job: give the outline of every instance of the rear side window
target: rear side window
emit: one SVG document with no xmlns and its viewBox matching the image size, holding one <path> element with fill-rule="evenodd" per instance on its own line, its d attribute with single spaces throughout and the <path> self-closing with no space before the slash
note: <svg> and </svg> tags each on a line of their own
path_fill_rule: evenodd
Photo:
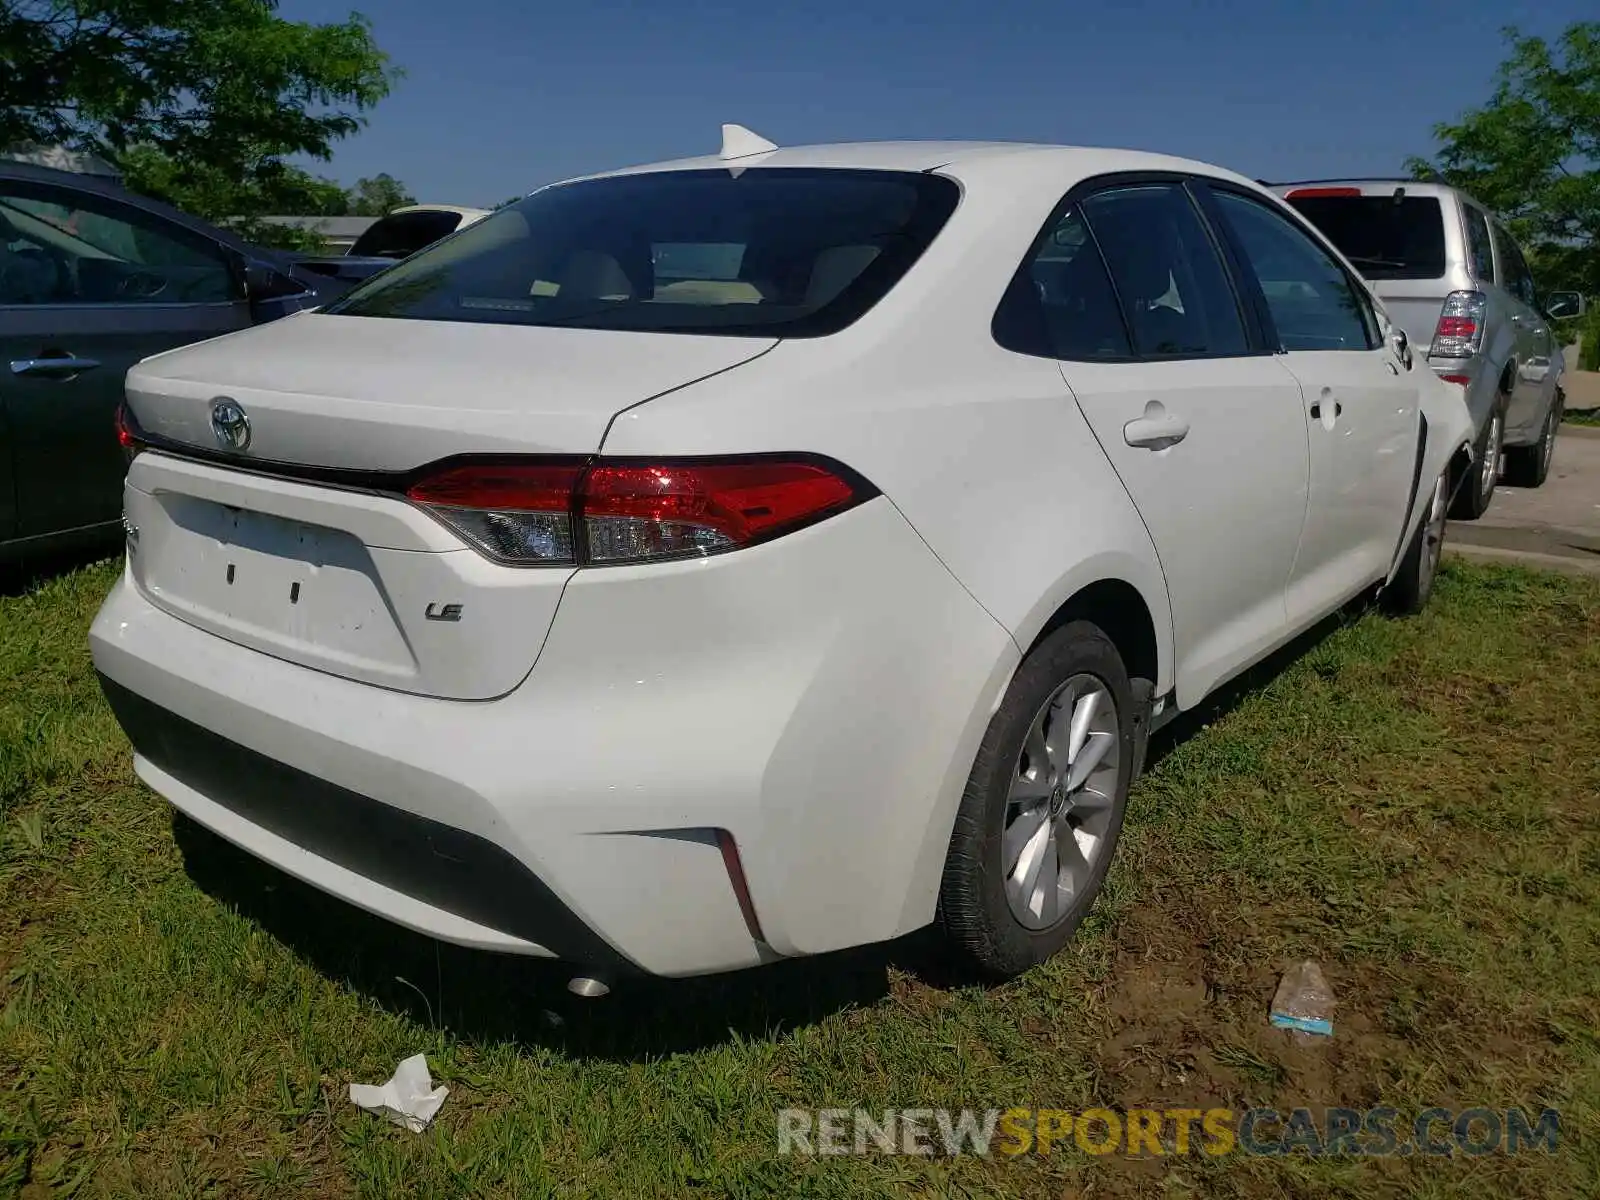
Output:
<svg viewBox="0 0 1600 1200">
<path fill-rule="evenodd" d="M 1218 206 L 1255 274 L 1284 350 L 1368 350 L 1376 345 L 1374 322 L 1368 313 L 1365 299 L 1333 256 L 1283 214 L 1258 201 L 1230 191 L 1214 190 Z"/>
<path fill-rule="evenodd" d="M 1079 208 L 1075 204 L 1045 231 L 1041 240 L 1013 282 L 995 318 L 994 333 L 1000 344 L 1015 351 L 1069 360 L 1119 360 L 1133 357 L 1128 335 L 1106 267 Z"/>
<path fill-rule="evenodd" d="M 1500 248 L 1502 260 L 1505 265 L 1504 276 L 1504 286 L 1519 298 L 1530 305 L 1534 303 L 1535 290 L 1530 271 L 1518 245 L 1502 227 L 1497 225 L 1495 229 L 1495 236 Z"/>
<path fill-rule="evenodd" d="M 1248 352 L 1248 341 L 1235 296 L 1220 258 L 1184 187 L 1173 182 L 1112 188 L 1092 195 L 1082 202 L 1083 213 L 1108 266 L 1137 355 L 1150 358 L 1242 355 Z"/>
<path fill-rule="evenodd" d="M 1470 205 L 1464 205 L 1469 254 L 1474 278 L 1482 282 L 1493 283 L 1495 278 L 1492 244 L 1488 220 L 1482 211 Z"/>
<path fill-rule="evenodd" d="M 461 220 L 460 214 L 444 211 L 424 211 L 392 214 L 377 221 L 358 238 L 348 251 L 351 256 L 370 257 L 406 258 L 455 231 Z"/>
<path fill-rule="evenodd" d="M 1291 193 L 1287 201 L 1322 231 L 1356 268 L 1369 279 L 1436 279 L 1444 276 L 1446 265 L 1444 227 L 1441 205 L 1437 197 L 1381 196 L 1295 196 Z"/>
<path fill-rule="evenodd" d="M 947 177 L 912 172 L 758 167 L 735 173 L 726 169 L 653 172 L 596 179 L 542 189 L 356 288 L 327 311 L 361 316 L 699 334 L 803 337 L 830 334 L 854 321 L 887 293 L 919 257 L 956 207 L 960 189 Z"/>
</svg>

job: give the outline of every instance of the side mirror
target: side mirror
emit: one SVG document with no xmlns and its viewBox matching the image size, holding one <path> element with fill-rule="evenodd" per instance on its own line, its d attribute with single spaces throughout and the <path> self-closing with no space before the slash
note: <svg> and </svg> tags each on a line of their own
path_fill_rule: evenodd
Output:
<svg viewBox="0 0 1600 1200">
<path fill-rule="evenodd" d="M 264 263 L 253 261 L 247 263 L 245 269 L 245 284 L 247 297 L 252 303 L 303 294 L 309 290 L 304 284 L 281 273 Z"/>
<path fill-rule="evenodd" d="M 1576 291 L 1554 291 L 1546 297 L 1544 308 L 1546 316 L 1551 319 L 1559 319 L 1582 316 L 1586 311 L 1586 303 L 1583 295 Z"/>
</svg>

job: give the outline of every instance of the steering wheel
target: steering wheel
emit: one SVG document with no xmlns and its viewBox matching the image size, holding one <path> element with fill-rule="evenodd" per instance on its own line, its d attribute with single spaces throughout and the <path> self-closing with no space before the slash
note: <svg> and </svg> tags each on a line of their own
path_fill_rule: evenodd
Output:
<svg viewBox="0 0 1600 1200">
<path fill-rule="evenodd" d="M 148 300 L 159 295 L 167 289 L 169 280 L 163 275 L 148 271 L 135 270 L 123 276 L 118 280 L 115 290 L 117 298 L 135 300 Z"/>
</svg>

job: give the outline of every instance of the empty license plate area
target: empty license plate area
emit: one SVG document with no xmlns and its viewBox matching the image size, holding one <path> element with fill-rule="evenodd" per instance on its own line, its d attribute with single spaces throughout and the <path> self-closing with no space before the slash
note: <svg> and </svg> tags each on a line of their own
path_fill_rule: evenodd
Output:
<svg viewBox="0 0 1600 1200">
<path fill-rule="evenodd" d="M 139 532 L 130 556 L 135 579 L 153 602 L 190 622 L 235 641 L 311 665 L 399 685 L 415 677 L 418 664 L 396 622 L 372 551 L 351 533 L 179 493 L 149 494 L 127 489 L 130 524 Z"/>
<path fill-rule="evenodd" d="M 493 699 L 511 691 L 527 676 L 539 653 L 572 569 L 523 570 L 496 564 L 467 548 L 453 532 L 400 497 L 239 471 L 147 451 L 133 459 L 124 492 L 131 576 L 146 599 L 169 614 L 228 641 L 345 678 L 428 696 L 461 700 Z"/>
</svg>

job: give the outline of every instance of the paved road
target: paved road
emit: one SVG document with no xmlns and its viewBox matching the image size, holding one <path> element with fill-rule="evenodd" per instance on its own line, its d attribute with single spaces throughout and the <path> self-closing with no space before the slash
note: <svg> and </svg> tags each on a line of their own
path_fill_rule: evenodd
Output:
<svg viewBox="0 0 1600 1200">
<path fill-rule="evenodd" d="M 1523 562 L 1527 565 L 1600 576 L 1600 428 L 1587 428 L 1565 424 L 1557 440 L 1551 471 L 1544 485 L 1536 490 L 1499 486 L 1488 512 L 1476 522 L 1451 522 L 1446 545 L 1469 557 Z"/>
</svg>

